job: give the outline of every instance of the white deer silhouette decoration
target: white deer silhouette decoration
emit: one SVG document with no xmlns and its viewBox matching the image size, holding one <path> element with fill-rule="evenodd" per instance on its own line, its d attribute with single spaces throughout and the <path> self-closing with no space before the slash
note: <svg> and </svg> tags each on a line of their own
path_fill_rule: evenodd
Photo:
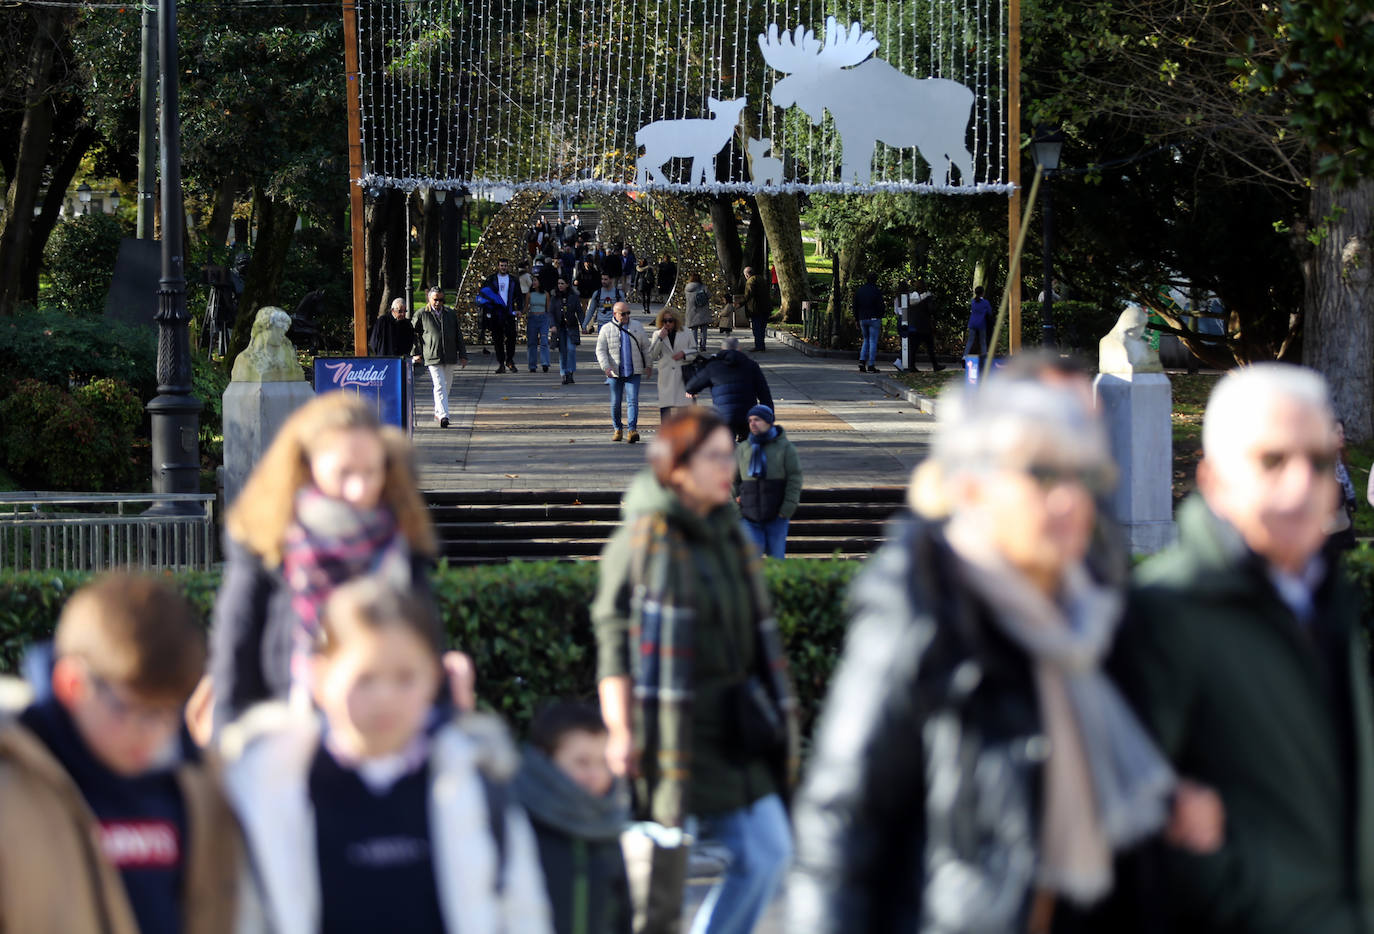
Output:
<svg viewBox="0 0 1374 934">
<path fill-rule="evenodd" d="M 662 168 L 670 159 L 679 158 L 690 160 L 688 184 L 704 184 L 715 179 L 715 157 L 730 139 L 747 99 L 743 97 L 728 101 L 720 101 L 708 97 L 708 110 L 714 115 L 712 119 L 693 118 L 657 121 L 646 125 L 636 132 L 635 143 L 646 151 L 636 162 L 636 184 L 643 187 L 653 180 L 665 183 L 671 181 L 663 176 Z"/>
<path fill-rule="evenodd" d="M 973 160 L 964 140 L 974 101 L 974 92 L 956 81 L 938 78 L 918 79 L 904 74 L 882 59 L 866 60 L 880 45 L 871 32 L 863 32 L 859 23 L 853 23 L 846 32 L 833 16 L 827 18 L 823 44 L 811 30 L 799 25 L 792 34 L 781 33 L 776 22 L 757 38 L 765 61 L 775 70 L 788 74 L 772 88 L 772 102 L 779 107 L 799 106 L 817 126 L 829 110 L 842 144 L 841 181 L 864 184 L 870 181 L 873 152 L 878 141 L 893 147 L 915 147 L 930 165 L 933 182 L 937 166 L 943 166 L 945 182 L 951 184 L 950 169 L 958 168 L 960 184 L 973 184 Z"/>
<path fill-rule="evenodd" d="M 756 184 L 764 186 L 781 184 L 783 180 L 784 164 L 782 159 L 764 154 L 772 148 L 772 140 L 766 137 L 759 139 L 747 139 L 751 175 Z"/>
</svg>

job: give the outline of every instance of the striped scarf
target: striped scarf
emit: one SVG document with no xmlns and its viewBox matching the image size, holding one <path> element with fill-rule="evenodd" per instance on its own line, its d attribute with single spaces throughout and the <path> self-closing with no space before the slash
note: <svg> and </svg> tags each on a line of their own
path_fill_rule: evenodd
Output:
<svg viewBox="0 0 1374 934">
<path fill-rule="evenodd" d="M 645 816 L 666 826 L 680 827 L 687 815 L 688 788 L 691 776 L 691 707 L 693 700 L 693 631 L 698 609 L 695 594 L 700 586 L 689 544 L 681 531 L 660 512 L 636 518 L 631 537 L 631 643 L 634 653 L 634 733 L 639 752 L 640 776 L 635 786 L 637 807 Z M 736 523 L 729 536 L 737 557 L 733 563 L 747 574 L 756 639 L 756 673 L 768 688 L 787 723 L 788 742 L 784 757 L 773 765 L 781 791 L 795 785 L 800 763 L 800 736 L 796 702 L 781 639 L 762 574 L 762 562 L 756 547 L 747 540 Z"/>
<path fill-rule="evenodd" d="M 316 637 L 320 611 L 333 590 L 342 583 L 369 574 L 378 574 L 394 586 L 409 587 L 411 582 L 410 548 L 391 510 L 385 506 L 362 510 L 323 494 L 311 484 L 298 491 L 295 501 L 296 520 L 288 529 L 284 540 L 282 571 L 292 595 L 292 606 L 301 621 L 294 638 L 296 653 L 308 653 Z"/>
</svg>

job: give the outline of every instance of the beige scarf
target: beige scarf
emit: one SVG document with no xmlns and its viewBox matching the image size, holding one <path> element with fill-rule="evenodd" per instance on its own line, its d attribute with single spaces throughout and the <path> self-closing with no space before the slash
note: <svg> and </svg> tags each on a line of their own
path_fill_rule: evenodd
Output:
<svg viewBox="0 0 1374 934">
<path fill-rule="evenodd" d="M 1112 853 L 1160 829 L 1167 816 L 1167 799 L 1174 785 L 1173 774 L 1115 688 L 1098 668 L 1110 646 L 1121 611 L 1120 595 L 1095 585 L 1080 564 L 1065 573 L 1058 604 L 1037 590 L 1003 560 L 978 528 L 957 518 L 948 525 L 947 539 L 961 560 L 960 579 L 992 610 L 997 626 L 1032 658 L 1040 710 L 1051 749 L 1043 775 L 1043 804 L 1038 885 L 1086 905 L 1105 897 L 1112 885 Z"/>
</svg>

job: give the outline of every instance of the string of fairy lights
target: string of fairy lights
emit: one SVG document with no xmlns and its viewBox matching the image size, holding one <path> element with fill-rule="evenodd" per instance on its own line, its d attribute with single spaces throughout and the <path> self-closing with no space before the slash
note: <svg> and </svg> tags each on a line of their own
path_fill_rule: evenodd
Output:
<svg viewBox="0 0 1374 934">
<path fill-rule="evenodd" d="M 477 193 L 536 188 L 555 194 L 656 190 L 666 192 L 1007 192 L 1006 0 L 772 0 L 747 5 L 729 0 L 627 0 L 611 4 L 580 0 L 536 0 L 531 4 L 445 0 L 357 0 L 364 185 L 371 187 L 469 189 Z M 868 182 L 841 180 L 843 142 L 828 109 L 817 124 L 800 107 L 776 107 L 772 92 L 786 75 L 764 61 L 758 37 L 774 22 L 785 32 L 804 25 L 823 40 L 827 15 L 859 24 L 878 41 L 876 56 L 908 76 L 950 78 L 974 92 L 965 143 L 973 159 L 972 178 L 946 178 L 944 165 L 932 170 L 916 147 L 877 145 Z M 717 158 L 715 175 L 693 185 L 683 159 L 670 159 L 659 175 L 636 183 L 637 131 L 658 120 L 712 120 L 710 100 L 727 103 L 747 97 L 743 126 L 782 163 L 781 178 L 761 187 L 750 180 L 742 150 L 724 149 Z"/>
</svg>

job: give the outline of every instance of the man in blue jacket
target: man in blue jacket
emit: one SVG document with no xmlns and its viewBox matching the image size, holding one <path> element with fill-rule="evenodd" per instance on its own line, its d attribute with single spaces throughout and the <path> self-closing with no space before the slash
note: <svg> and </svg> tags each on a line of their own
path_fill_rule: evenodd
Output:
<svg viewBox="0 0 1374 934">
<path fill-rule="evenodd" d="M 703 369 L 686 384 L 686 393 L 693 397 L 707 388 L 711 389 L 712 403 L 735 434 L 735 441 L 743 441 L 749 435 L 748 412 L 759 403 L 773 409 L 773 401 L 767 381 L 758 363 L 739 351 L 739 339 L 731 337 L 724 341 L 723 350 L 711 358 Z"/>
</svg>

